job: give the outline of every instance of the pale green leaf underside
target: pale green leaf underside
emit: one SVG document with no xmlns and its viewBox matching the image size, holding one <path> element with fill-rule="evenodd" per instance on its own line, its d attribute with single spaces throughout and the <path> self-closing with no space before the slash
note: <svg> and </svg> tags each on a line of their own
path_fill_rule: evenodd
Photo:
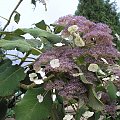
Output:
<svg viewBox="0 0 120 120">
<path fill-rule="evenodd" d="M 21 40 L 8 41 L 10 40 L 0 40 L 0 48 L 2 48 L 6 50 L 11 50 L 16 48 L 18 50 L 22 52 L 27 52 L 32 49 L 31 45 L 27 43 L 24 39 L 19 39 Z"/>
</svg>

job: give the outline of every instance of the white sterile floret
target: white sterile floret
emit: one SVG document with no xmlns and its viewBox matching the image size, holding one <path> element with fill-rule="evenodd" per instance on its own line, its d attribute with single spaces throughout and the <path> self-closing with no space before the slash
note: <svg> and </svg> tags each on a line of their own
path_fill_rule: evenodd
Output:
<svg viewBox="0 0 120 120">
<path fill-rule="evenodd" d="M 40 103 L 43 102 L 44 97 L 40 94 L 36 96 L 38 97 L 37 98 Z"/>
<path fill-rule="evenodd" d="M 100 100 L 102 96 L 102 93 L 98 93 L 97 96 L 98 99 Z"/>
<path fill-rule="evenodd" d="M 63 120 L 72 120 L 73 116 L 73 115 L 68 114 L 64 116 L 66 117 L 63 118 Z"/>
<path fill-rule="evenodd" d="M 119 76 L 111 75 L 111 79 L 110 80 L 112 81 L 120 79 L 119 78 Z"/>
<path fill-rule="evenodd" d="M 109 64 L 106 59 L 102 58 L 101 57 L 101 61 L 102 59 L 105 64 Z"/>
<path fill-rule="evenodd" d="M 43 80 L 42 79 L 38 79 L 38 77 L 36 73 L 31 73 L 30 75 L 29 73 L 30 81 L 31 81 L 35 83 L 36 84 L 42 84 L 43 82 Z"/>
<path fill-rule="evenodd" d="M 92 72 L 97 72 L 99 68 L 100 67 L 96 64 L 93 63 L 89 65 L 88 70 Z"/>
<path fill-rule="evenodd" d="M 50 66 L 53 68 L 59 67 L 60 65 L 59 59 L 54 59 L 50 61 Z"/>
<path fill-rule="evenodd" d="M 102 75 L 106 75 L 105 72 L 104 72 L 100 69 L 97 71 Z"/>
<path fill-rule="evenodd" d="M 39 79 L 38 78 L 37 74 L 35 73 L 31 73 L 30 75 L 29 73 L 30 81 L 32 81 Z"/>
<path fill-rule="evenodd" d="M 116 32 L 115 36 L 117 37 L 118 41 L 120 41 L 120 37 Z"/>
<path fill-rule="evenodd" d="M 54 44 L 54 45 L 59 47 L 64 45 L 66 44 L 61 43 L 58 43 Z"/>
<path fill-rule="evenodd" d="M 80 36 L 79 34 L 74 34 L 76 38 L 74 39 L 75 45 L 81 47 L 85 46 L 85 42 L 83 40 Z"/>
<path fill-rule="evenodd" d="M 101 117 L 97 120 L 103 120 L 104 118 L 104 116 L 102 115 L 99 116 Z"/>
<path fill-rule="evenodd" d="M 76 73 L 72 75 L 74 76 L 72 77 L 75 77 L 83 75 L 83 73 Z"/>
<path fill-rule="evenodd" d="M 52 100 L 55 101 L 56 99 L 56 94 L 52 94 Z"/>
<path fill-rule="evenodd" d="M 106 78 L 101 79 L 104 81 L 110 80 L 110 77 L 106 77 Z"/>
<path fill-rule="evenodd" d="M 34 83 L 36 84 L 40 84 L 44 83 L 42 79 L 37 79 L 39 80 L 35 80 Z"/>
<path fill-rule="evenodd" d="M 26 68 L 28 69 L 25 69 L 24 73 L 27 73 L 30 69 L 31 68 Z"/>
<path fill-rule="evenodd" d="M 22 93 L 21 98 L 23 98 L 25 94 L 23 94 Z"/>
<path fill-rule="evenodd" d="M 81 115 L 85 118 L 88 118 L 92 116 L 93 116 L 94 112 L 87 111 L 83 114 Z"/>
<path fill-rule="evenodd" d="M 77 25 L 73 25 L 68 28 L 68 33 L 69 31 L 71 35 L 72 34 L 74 33 L 78 30 L 78 26 Z"/>
<path fill-rule="evenodd" d="M 39 71 L 36 72 L 39 73 L 43 79 L 47 78 L 45 75 L 45 71 L 43 69 L 42 67 Z"/>
<path fill-rule="evenodd" d="M 117 91 L 116 94 L 116 96 L 120 97 L 120 91 Z"/>
<path fill-rule="evenodd" d="M 87 118 L 85 118 L 82 116 L 81 115 L 80 120 L 87 120 Z"/>
</svg>

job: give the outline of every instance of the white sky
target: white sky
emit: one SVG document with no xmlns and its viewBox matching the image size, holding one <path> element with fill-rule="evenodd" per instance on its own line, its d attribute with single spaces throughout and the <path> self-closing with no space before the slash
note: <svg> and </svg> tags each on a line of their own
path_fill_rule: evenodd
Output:
<svg viewBox="0 0 120 120">
<path fill-rule="evenodd" d="M 33 8 L 35 7 L 31 4 L 31 0 L 23 0 L 22 4 L 21 4 L 17 10 L 21 15 L 21 18 L 19 24 L 17 24 L 12 20 L 11 24 L 9 25 L 8 29 L 12 29 L 12 26 L 14 26 L 14 28 L 23 27 L 31 27 L 31 25 L 38 22 L 42 20 L 46 20 L 44 21 L 49 24 L 52 23 L 60 17 L 69 14 L 74 14 L 75 10 L 77 9 L 78 1 L 79 0 L 49 0 L 47 3 L 47 11 L 45 11 L 44 7 L 41 3 L 37 3 L 37 6 L 35 10 Z M 0 16 L 7 18 L 9 18 L 9 16 L 12 11 L 18 2 L 20 0 L 0 0 Z M 0 18 L 1 24 L 3 26 L 5 25 L 6 21 L 4 19 Z M 117 7 L 120 8 L 120 0 L 116 0 L 117 4 Z M 113 1 L 115 0 L 110 0 Z"/>
</svg>

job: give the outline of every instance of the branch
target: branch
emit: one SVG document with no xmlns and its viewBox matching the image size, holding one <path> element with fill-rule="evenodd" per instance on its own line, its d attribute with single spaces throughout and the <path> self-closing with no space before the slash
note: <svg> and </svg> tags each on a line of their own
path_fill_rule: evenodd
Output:
<svg viewBox="0 0 120 120">
<path fill-rule="evenodd" d="M 9 20 L 5 18 L 1 16 L 0 15 L 1 18 L 7 21 Z"/>
<path fill-rule="evenodd" d="M 36 87 L 36 85 L 37 84 L 33 83 L 29 85 L 24 84 L 20 83 L 19 87 L 25 89 L 26 90 Z M 52 73 L 50 76 L 42 80 L 45 82 L 49 81 L 50 79 L 51 81 L 51 78 L 55 77 Z"/>
<path fill-rule="evenodd" d="M 10 15 L 10 16 L 5 26 L 4 25 L 3 32 L 5 30 L 10 23 L 11 21 L 11 19 L 14 13 L 17 9 L 23 0 L 20 0 Z"/>
</svg>

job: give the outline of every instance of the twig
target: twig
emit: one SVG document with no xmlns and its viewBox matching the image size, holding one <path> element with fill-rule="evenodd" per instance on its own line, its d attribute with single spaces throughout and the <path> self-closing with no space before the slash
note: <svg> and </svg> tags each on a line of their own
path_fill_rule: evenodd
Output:
<svg viewBox="0 0 120 120">
<path fill-rule="evenodd" d="M 7 21 L 9 20 L 4 17 L 0 16 L 2 18 Z"/>
<path fill-rule="evenodd" d="M 33 83 L 29 85 L 24 84 L 20 83 L 19 87 L 24 89 L 27 90 L 31 88 L 33 88 L 37 85 L 34 83 Z M 50 75 L 50 76 L 42 80 L 45 82 L 49 81 L 50 79 L 54 77 L 54 75 Z"/>
<path fill-rule="evenodd" d="M 6 24 L 3 29 L 3 32 L 5 30 L 10 23 L 12 17 L 14 13 L 17 9 L 23 0 L 20 0 L 10 15 L 8 20 Z"/>
</svg>

